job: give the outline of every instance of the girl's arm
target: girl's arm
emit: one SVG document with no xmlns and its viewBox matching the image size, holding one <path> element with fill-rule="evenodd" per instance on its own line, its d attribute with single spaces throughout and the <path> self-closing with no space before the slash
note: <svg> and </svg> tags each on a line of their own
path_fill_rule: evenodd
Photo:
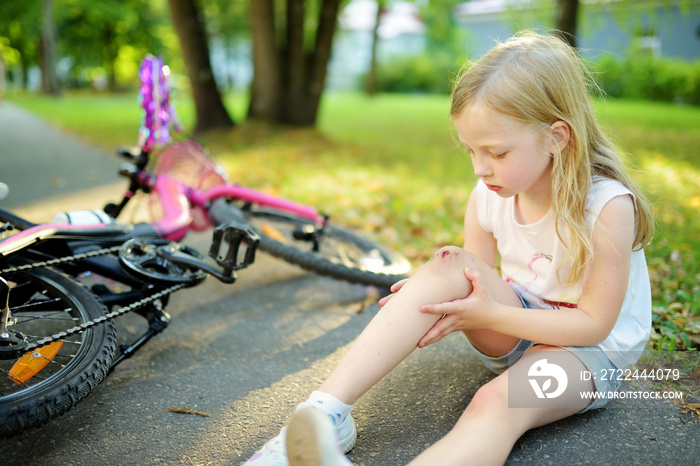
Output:
<svg viewBox="0 0 700 466">
<path fill-rule="evenodd" d="M 621 196 L 613 199 L 604 207 L 595 226 L 593 236 L 594 260 L 589 264 L 583 280 L 583 291 L 577 309 L 520 309 L 496 303 L 477 271 L 465 271 L 474 288 L 470 296 L 462 300 L 432 305 L 422 306 L 421 311 L 436 314 L 460 314 L 458 330 L 481 329 L 486 328 L 497 332 L 551 345 L 587 346 L 599 343 L 608 336 L 617 319 L 626 293 L 634 234 L 634 207 L 630 196 Z"/>
</svg>

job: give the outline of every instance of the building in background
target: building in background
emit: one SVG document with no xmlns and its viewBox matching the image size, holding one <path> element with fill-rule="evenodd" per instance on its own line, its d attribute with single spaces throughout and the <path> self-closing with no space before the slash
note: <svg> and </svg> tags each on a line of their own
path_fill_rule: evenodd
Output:
<svg viewBox="0 0 700 466">
<path fill-rule="evenodd" d="M 630 2 L 623 2 L 616 0 L 580 0 L 578 35 L 579 47 L 584 53 L 594 57 L 606 53 L 623 56 L 635 49 L 656 56 L 693 60 L 700 58 L 700 1 L 695 0 L 665 1 L 642 0 Z M 458 24 L 466 30 L 469 38 L 465 45 L 469 56 L 478 57 L 487 51 L 493 44 L 494 39 L 504 40 L 519 29 L 541 27 L 552 13 L 532 8 L 539 3 L 530 0 L 472 0 L 459 5 L 454 12 Z"/>
</svg>

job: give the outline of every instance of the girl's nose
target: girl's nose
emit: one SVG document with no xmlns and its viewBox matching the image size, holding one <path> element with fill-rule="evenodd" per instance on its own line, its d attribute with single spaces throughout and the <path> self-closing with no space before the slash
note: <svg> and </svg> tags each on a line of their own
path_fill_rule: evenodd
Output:
<svg viewBox="0 0 700 466">
<path fill-rule="evenodd" d="M 483 177 L 491 175 L 491 170 L 487 160 L 483 157 L 476 155 L 472 155 L 472 161 L 473 169 L 475 176 L 479 177 Z"/>
</svg>

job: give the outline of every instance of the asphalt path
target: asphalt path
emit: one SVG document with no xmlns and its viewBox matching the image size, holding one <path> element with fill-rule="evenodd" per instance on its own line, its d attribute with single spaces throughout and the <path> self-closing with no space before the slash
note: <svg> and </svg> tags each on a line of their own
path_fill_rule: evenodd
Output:
<svg viewBox="0 0 700 466">
<path fill-rule="evenodd" d="M 0 180 L 10 187 L 10 195 L 2 201 L 2 206 L 14 208 L 41 200 L 47 199 L 82 190 L 101 186 L 111 182 L 118 182 L 117 169 L 121 161 L 116 157 L 81 142 L 74 138 L 62 133 L 26 111 L 9 102 L 0 102 Z"/>
<path fill-rule="evenodd" d="M 240 273 L 235 285 L 223 285 L 210 278 L 203 285 L 174 294 L 168 307 L 173 323 L 132 358 L 122 363 L 86 400 L 61 417 L 41 427 L 0 442 L 0 465 L 29 465 L 239 465 L 279 430 L 296 407 L 330 372 L 377 311 L 378 290 L 319 277 L 260 253 L 254 265 Z M 478 362 L 460 335 L 454 334 L 439 343 L 417 351 L 356 403 L 353 413 L 358 426 L 358 444 L 348 457 L 357 465 L 403 465 L 450 430 L 478 388 L 492 377 Z M 669 464 L 700 465 L 700 426 L 697 414 L 679 401 L 625 399 L 611 402 L 607 407 L 528 432 L 516 444 L 506 464 L 562 465 L 589 464 L 634 465 Z M 11 104 L 0 104 L 0 180 L 10 184 L 11 196 L 0 203 L 36 221 L 51 217 L 54 211 L 96 208 L 118 197 L 120 183 L 114 174 L 119 161 L 113 156 L 72 139 Z M 127 315 L 118 321 L 121 342 L 137 337 L 144 326 L 140 318 Z M 189 245 L 205 250 L 210 237 L 205 232 L 188 238 Z M 194 411 L 201 414 L 174 413 L 171 408 Z M 649 384 L 622 387 L 650 390 Z"/>
</svg>

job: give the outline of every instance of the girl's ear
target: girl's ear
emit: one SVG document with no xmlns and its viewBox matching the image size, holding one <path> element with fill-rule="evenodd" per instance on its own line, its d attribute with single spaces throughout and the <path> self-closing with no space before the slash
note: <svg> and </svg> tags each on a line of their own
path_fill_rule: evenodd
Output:
<svg viewBox="0 0 700 466">
<path fill-rule="evenodd" d="M 558 150 L 558 152 L 562 152 L 567 146 L 570 141 L 571 137 L 571 130 L 570 126 L 566 122 L 562 120 L 558 120 L 550 125 L 549 130 L 552 137 L 555 145 Z"/>
</svg>

